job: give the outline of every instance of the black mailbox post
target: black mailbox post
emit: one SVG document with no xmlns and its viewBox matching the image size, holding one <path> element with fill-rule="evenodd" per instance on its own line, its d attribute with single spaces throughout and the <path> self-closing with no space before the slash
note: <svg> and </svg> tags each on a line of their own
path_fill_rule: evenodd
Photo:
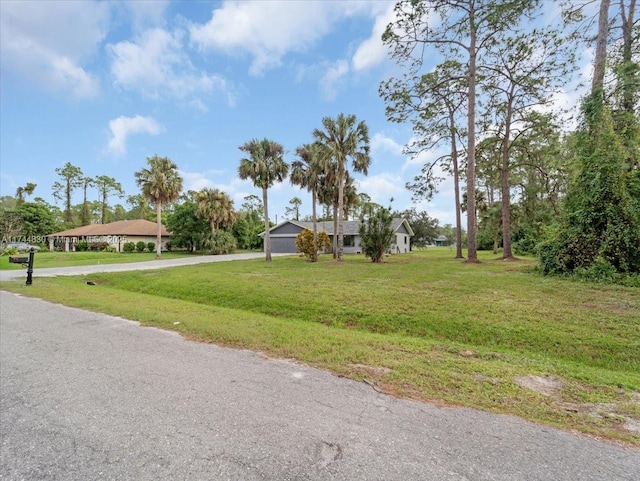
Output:
<svg viewBox="0 0 640 481">
<path fill-rule="evenodd" d="M 13 263 L 20 264 L 24 267 L 27 266 L 27 276 L 26 285 L 31 285 L 32 283 L 33 266 L 34 260 L 35 251 L 32 247 L 29 252 L 29 257 L 21 256 L 9 256 L 9 263 Z"/>
</svg>

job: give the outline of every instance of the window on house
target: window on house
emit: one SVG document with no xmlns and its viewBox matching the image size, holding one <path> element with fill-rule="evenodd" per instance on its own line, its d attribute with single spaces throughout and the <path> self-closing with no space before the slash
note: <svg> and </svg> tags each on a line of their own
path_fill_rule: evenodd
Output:
<svg viewBox="0 0 640 481">
<path fill-rule="evenodd" d="M 347 247 L 351 247 L 355 246 L 355 240 L 353 235 L 344 235 L 344 246 Z"/>
<path fill-rule="evenodd" d="M 404 236 L 404 243 L 407 244 L 407 236 Z"/>
</svg>

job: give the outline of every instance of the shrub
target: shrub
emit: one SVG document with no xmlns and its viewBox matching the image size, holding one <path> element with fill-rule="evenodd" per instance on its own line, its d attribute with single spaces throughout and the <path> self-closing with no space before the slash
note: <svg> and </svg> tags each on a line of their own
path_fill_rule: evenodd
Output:
<svg viewBox="0 0 640 481">
<path fill-rule="evenodd" d="M 155 250 L 156 244 L 153 242 L 148 242 L 147 245 L 147 250 L 150 252 L 154 252 Z"/>
<path fill-rule="evenodd" d="M 381 207 L 370 211 L 368 218 L 361 220 L 361 224 L 359 230 L 362 250 L 366 257 L 370 257 L 373 263 L 380 263 L 385 252 L 388 251 L 393 242 L 394 234 L 391 227 L 392 221 L 392 215 L 390 210 Z"/>
<path fill-rule="evenodd" d="M 136 247 L 135 243 L 133 242 L 126 242 L 123 246 L 123 250 L 124 252 L 131 253 L 135 251 Z"/>
<path fill-rule="evenodd" d="M 144 252 L 144 251 L 146 247 L 146 243 L 143 241 L 138 241 L 136 244 L 136 248 L 137 252 L 141 253 Z"/>
<path fill-rule="evenodd" d="M 313 231 L 308 229 L 303 229 L 296 237 L 296 247 L 298 251 L 310 260 L 315 260 L 317 252 L 325 249 L 331 246 L 331 241 L 327 233 L 323 231 L 318 232 L 318 245 L 314 247 L 313 236 Z"/>
<path fill-rule="evenodd" d="M 117 248 L 114 246 L 108 245 L 105 249 L 106 252 L 108 252 L 112 253 L 117 252 Z"/>
<path fill-rule="evenodd" d="M 93 242 L 88 245 L 90 251 L 104 251 L 109 246 L 109 242 Z"/>
<path fill-rule="evenodd" d="M 76 251 L 84 252 L 89 250 L 89 246 L 87 242 L 88 241 L 79 241 L 76 246 Z"/>
<path fill-rule="evenodd" d="M 5 256 L 14 255 L 18 254 L 18 249 L 14 247 L 5 247 L 0 255 Z"/>
<path fill-rule="evenodd" d="M 237 245 L 235 237 L 229 232 L 222 230 L 217 230 L 206 242 L 208 248 L 211 253 L 215 255 L 226 254 L 232 253 L 236 249 Z"/>
<path fill-rule="evenodd" d="M 173 247 L 171 241 L 167 241 L 165 245 L 165 247 L 167 251 L 171 251 Z M 154 251 L 155 249 L 155 243 L 154 245 Z M 150 244 L 152 244 L 151 242 Z"/>
</svg>

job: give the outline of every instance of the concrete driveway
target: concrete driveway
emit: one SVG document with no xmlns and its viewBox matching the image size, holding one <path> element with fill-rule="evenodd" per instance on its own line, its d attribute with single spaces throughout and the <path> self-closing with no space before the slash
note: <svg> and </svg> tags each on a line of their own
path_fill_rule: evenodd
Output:
<svg viewBox="0 0 640 481">
<path fill-rule="evenodd" d="M 172 259 L 163 259 L 140 262 L 65 267 L 39 269 L 37 263 L 37 253 L 34 261 L 34 268 L 33 277 L 48 277 L 70 275 L 79 275 L 96 273 L 101 272 L 119 272 L 137 270 L 157 269 L 205 263 L 264 258 L 265 254 L 257 252 L 258 253 L 247 253 L 223 255 L 217 255 L 197 256 Z M 26 279 L 26 269 L 19 270 L 4 270 L 0 271 L 0 281 L 5 281 L 22 278 Z M 288 255 L 292 254 L 272 254 L 273 257 Z"/>
<path fill-rule="evenodd" d="M 260 354 L 188 341 L 175 333 L 140 326 L 127 320 L 56 305 L 0 291 L 0 479 L 95 480 L 368 480 L 507 481 L 522 480 L 585 481 L 640 480 L 640 449 L 625 448 L 580 435 L 537 425 L 509 416 L 495 415 L 464 408 L 449 408 L 395 399 L 377 392 L 367 385 L 346 379 L 287 360 L 270 359 Z"/>
</svg>

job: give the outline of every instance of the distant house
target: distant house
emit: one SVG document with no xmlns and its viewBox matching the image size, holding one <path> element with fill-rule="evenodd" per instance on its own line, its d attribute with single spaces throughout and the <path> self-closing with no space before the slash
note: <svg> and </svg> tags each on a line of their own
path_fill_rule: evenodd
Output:
<svg viewBox="0 0 640 481">
<path fill-rule="evenodd" d="M 449 245 L 449 241 L 447 237 L 443 235 L 438 235 L 434 241 L 434 245 L 437 246 L 447 246 Z"/>
<path fill-rule="evenodd" d="M 271 249 L 273 253 L 297 253 L 296 243 L 295 245 L 296 236 L 304 229 L 313 230 L 313 222 L 307 222 L 292 220 L 286 220 L 273 227 L 270 229 Z M 392 221 L 392 228 L 395 234 L 395 240 L 390 249 L 390 253 L 405 253 L 410 251 L 410 238 L 414 233 L 406 219 L 402 218 L 394 218 Z M 343 223 L 344 245 L 344 253 L 361 253 L 359 229 L 360 225 L 360 221 L 346 221 Z M 317 226 L 318 232 L 325 231 L 331 238 L 334 233 L 334 225 L 333 221 L 318 221 Z M 260 236 L 265 236 L 263 231 Z"/>
<path fill-rule="evenodd" d="M 47 236 L 50 250 L 57 248 L 67 251 L 75 250 L 78 242 L 85 241 L 89 243 L 98 242 L 106 242 L 118 251 L 122 252 L 124 243 L 142 241 L 146 243 L 157 241 L 157 223 L 142 219 L 118 221 L 106 224 L 92 224 L 52 234 Z M 161 236 L 162 248 L 166 249 L 166 242 L 170 239 L 171 233 L 162 225 Z"/>
</svg>

